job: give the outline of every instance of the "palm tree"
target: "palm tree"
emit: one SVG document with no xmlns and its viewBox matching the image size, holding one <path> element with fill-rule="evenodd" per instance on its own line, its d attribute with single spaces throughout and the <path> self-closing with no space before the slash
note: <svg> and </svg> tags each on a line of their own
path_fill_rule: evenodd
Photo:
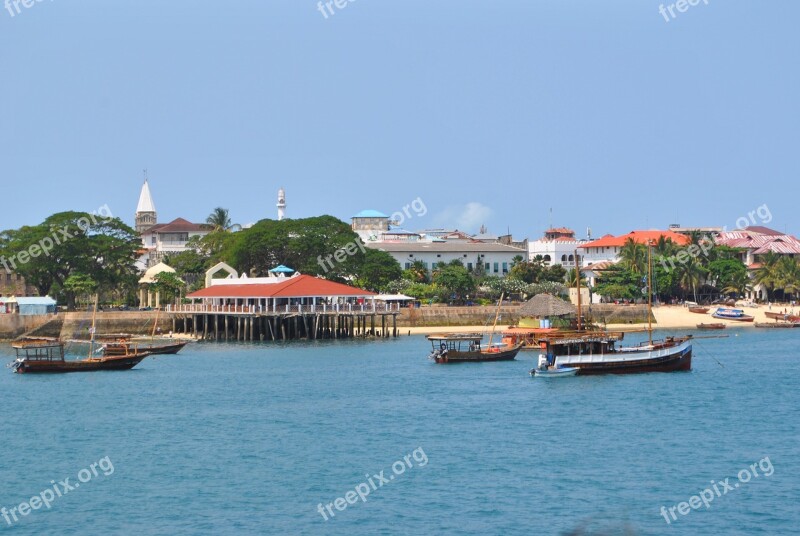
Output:
<svg viewBox="0 0 800 536">
<path fill-rule="evenodd" d="M 647 272 L 647 261 L 648 255 L 647 248 L 644 244 L 636 242 L 632 238 L 628 238 L 623 245 L 619 254 L 621 260 L 620 263 L 622 266 L 635 274 L 643 274 Z"/>
<path fill-rule="evenodd" d="M 429 275 L 428 270 L 425 264 L 422 260 L 417 259 L 412 262 L 410 266 L 406 271 L 406 272 L 410 277 L 411 280 L 417 283 L 429 283 Z"/>
<path fill-rule="evenodd" d="M 745 271 L 734 275 L 729 284 L 721 291 L 725 294 L 731 295 L 732 293 L 736 297 L 744 297 L 748 292 L 752 291 L 752 287 L 750 274 Z"/>
<path fill-rule="evenodd" d="M 237 224 L 233 224 L 230 218 L 228 209 L 217 207 L 212 212 L 206 219 L 206 224 L 212 228 L 214 232 L 223 231 L 232 231 L 241 229 L 241 225 Z"/>
<path fill-rule="evenodd" d="M 772 293 L 775 288 L 779 278 L 778 263 L 780 256 L 772 251 L 770 251 L 760 257 L 761 267 L 756 270 L 754 283 L 762 285 L 766 288 L 768 301 L 772 300 Z"/>
<path fill-rule="evenodd" d="M 686 291 L 691 290 L 694 296 L 694 301 L 697 302 L 697 288 L 701 283 L 705 274 L 705 270 L 695 258 L 690 258 L 685 262 L 677 266 L 679 277 L 679 282 L 684 290 L 684 296 Z"/>
<path fill-rule="evenodd" d="M 800 266 L 795 258 L 788 257 L 783 257 L 777 262 L 776 269 L 776 289 L 781 289 L 785 295 L 794 295 L 800 288 Z"/>
</svg>

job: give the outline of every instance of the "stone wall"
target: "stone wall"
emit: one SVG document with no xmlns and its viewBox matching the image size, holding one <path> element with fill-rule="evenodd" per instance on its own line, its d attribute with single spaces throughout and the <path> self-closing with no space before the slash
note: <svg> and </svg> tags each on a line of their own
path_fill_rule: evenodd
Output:
<svg viewBox="0 0 800 536">
<path fill-rule="evenodd" d="M 397 318 L 397 327 L 465 326 L 476 325 L 492 325 L 497 308 L 493 306 L 451 307 L 442 306 L 442 307 L 433 306 L 410 309 L 406 308 L 401 309 L 401 313 Z M 506 327 L 517 322 L 519 318 L 518 314 L 519 306 L 505 306 L 500 308 L 500 317 L 498 321 L 498 326 Z"/>
<path fill-rule="evenodd" d="M 51 314 L 45 315 L 29 315 L 7 314 L 0 314 L 0 339 L 9 340 L 18 337 L 23 334 L 40 327 L 55 319 L 57 317 Z"/>
</svg>

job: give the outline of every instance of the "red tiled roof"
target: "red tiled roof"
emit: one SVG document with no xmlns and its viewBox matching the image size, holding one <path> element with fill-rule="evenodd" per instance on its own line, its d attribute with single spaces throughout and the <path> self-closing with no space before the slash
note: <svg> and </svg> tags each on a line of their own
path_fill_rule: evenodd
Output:
<svg viewBox="0 0 800 536">
<path fill-rule="evenodd" d="M 307 275 L 299 275 L 278 283 L 264 284 L 233 284 L 213 285 L 187 295 L 187 298 L 295 298 L 302 297 L 367 296 L 377 295 L 376 293 L 339 283 Z"/>
<path fill-rule="evenodd" d="M 736 248 L 741 248 L 753 250 L 753 253 L 759 255 L 771 251 L 778 254 L 789 254 L 800 255 L 800 240 L 791 235 L 779 234 L 773 234 L 776 232 L 763 227 L 749 227 L 745 229 L 720 233 L 716 240 L 716 244 Z M 759 229 L 769 231 L 769 233 L 765 233 L 758 230 Z"/>
<path fill-rule="evenodd" d="M 686 235 L 670 231 L 650 230 L 637 230 L 625 235 L 615 236 L 608 234 L 599 239 L 580 246 L 583 249 L 599 247 L 622 247 L 629 238 L 633 239 L 635 242 L 645 244 L 650 241 L 654 242 L 660 239 L 662 236 L 672 240 L 672 242 L 678 245 L 685 245 L 689 244 L 690 240 Z"/>
<path fill-rule="evenodd" d="M 164 224 L 156 224 L 145 232 L 158 233 L 183 232 L 211 231 L 206 225 L 192 223 L 182 218 L 177 218 L 171 222 Z"/>
</svg>

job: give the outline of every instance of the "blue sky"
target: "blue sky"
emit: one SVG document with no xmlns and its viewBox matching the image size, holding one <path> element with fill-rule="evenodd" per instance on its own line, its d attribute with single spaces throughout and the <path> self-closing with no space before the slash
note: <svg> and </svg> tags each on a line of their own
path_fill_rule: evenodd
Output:
<svg viewBox="0 0 800 536">
<path fill-rule="evenodd" d="M 775 228 L 800 234 L 795 215 L 798 171 L 800 1 L 704 0 L 667 22 L 659 12 L 659 0 L 579 1 L 354 0 L 325 19 L 315 0 L 161 1 L 46 0 L 0 12 L 0 74 L 4 95 L 0 102 L 0 174 L 3 184 L 0 229 L 35 223 L 52 213 L 70 209 L 90 211 L 107 203 L 114 214 L 131 223 L 146 167 L 161 222 L 180 216 L 201 222 L 215 206 L 228 207 L 235 223 L 275 217 L 276 189 L 286 187 L 289 217 L 331 214 L 344 219 L 367 207 L 391 213 L 421 197 L 429 211 L 404 223 L 410 230 L 441 225 L 475 231 L 484 222 L 492 232 L 537 238 L 550 222 L 575 228 L 581 236 L 589 226 L 595 236 L 671 224 L 733 226 L 738 219 L 766 203 Z"/>
</svg>

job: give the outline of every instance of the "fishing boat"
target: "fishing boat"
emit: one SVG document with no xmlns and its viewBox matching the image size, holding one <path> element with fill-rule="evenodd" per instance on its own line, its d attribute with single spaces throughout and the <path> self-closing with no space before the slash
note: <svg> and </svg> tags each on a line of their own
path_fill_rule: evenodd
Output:
<svg viewBox="0 0 800 536">
<path fill-rule="evenodd" d="M 791 328 L 800 327 L 800 323 L 788 322 L 768 322 L 764 323 L 760 322 L 757 322 L 754 324 L 756 328 Z"/>
<path fill-rule="evenodd" d="M 788 322 L 800 322 L 800 316 L 777 312 L 765 312 L 765 317 L 775 320 L 780 320 Z"/>
<path fill-rule="evenodd" d="M 717 330 L 726 329 L 726 325 L 723 323 L 701 323 L 697 325 L 697 329 L 704 330 Z"/>
<path fill-rule="evenodd" d="M 131 349 L 135 347 L 140 351 L 145 351 L 152 355 L 176 354 L 188 344 L 188 341 L 181 341 L 162 344 L 134 345 L 130 339 L 116 339 L 118 340 L 106 342 L 102 344 L 103 354 L 107 356 L 120 355 L 124 355 L 130 353 Z"/>
<path fill-rule="evenodd" d="M 693 306 L 694 307 L 689 307 L 689 311 L 693 313 L 702 314 L 706 314 L 711 309 L 707 307 Z"/>
<path fill-rule="evenodd" d="M 612 374 L 685 371 L 691 370 L 692 347 L 691 336 L 679 337 L 667 337 L 661 340 L 652 340 L 652 247 L 648 244 L 648 341 L 629 347 L 617 347 L 617 343 L 624 337 L 624 333 L 610 333 L 598 330 L 586 331 L 581 330 L 581 321 L 580 278 L 576 278 L 578 290 L 578 331 L 570 333 L 555 333 L 541 336 L 539 340 L 541 354 L 539 368 L 557 371 L 562 368 L 577 368 L 576 375 L 597 374 Z M 576 250 L 575 256 L 577 264 L 579 258 Z"/>
<path fill-rule="evenodd" d="M 712 315 L 714 318 L 734 321 L 749 322 L 755 321 L 753 316 L 745 314 L 743 310 L 739 309 L 727 308 L 719 307 Z"/>
<path fill-rule="evenodd" d="M 86 372 L 108 370 L 127 370 L 134 367 L 151 353 L 134 351 L 123 355 L 96 357 L 91 356 L 80 360 L 65 360 L 64 342 L 55 340 L 29 339 L 12 343 L 12 347 L 16 350 L 16 360 L 9 365 L 17 373 L 51 373 Z"/>
<path fill-rule="evenodd" d="M 429 357 L 438 363 L 484 362 L 514 360 L 523 344 L 511 346 L 501 343 L 490 344 L 485 347 L 481 345 L 483 334 L 449 334 L 431 335 L 426 338 L 432 343 L 432 351 Z"/>
<path fill-rule="evenodd" d="M 11 344 L 16 352 L 16 360 L 9 365 L 17 373 L 50 373 L 87 372 L 109 370 L 130 370 L 151 354 L 145 351 L 140 351 L 134 346 L 128 346 L 125 352 L 117 355 L 105 356 L 96 356 L 95 340 L 97 301 L 96 295 L 92 321 L 90 346 L 88 355 L 85 359 L 75 360 L 65 360 L 64 342 L 56 339 L 25 339 Z"/>
</svg>

